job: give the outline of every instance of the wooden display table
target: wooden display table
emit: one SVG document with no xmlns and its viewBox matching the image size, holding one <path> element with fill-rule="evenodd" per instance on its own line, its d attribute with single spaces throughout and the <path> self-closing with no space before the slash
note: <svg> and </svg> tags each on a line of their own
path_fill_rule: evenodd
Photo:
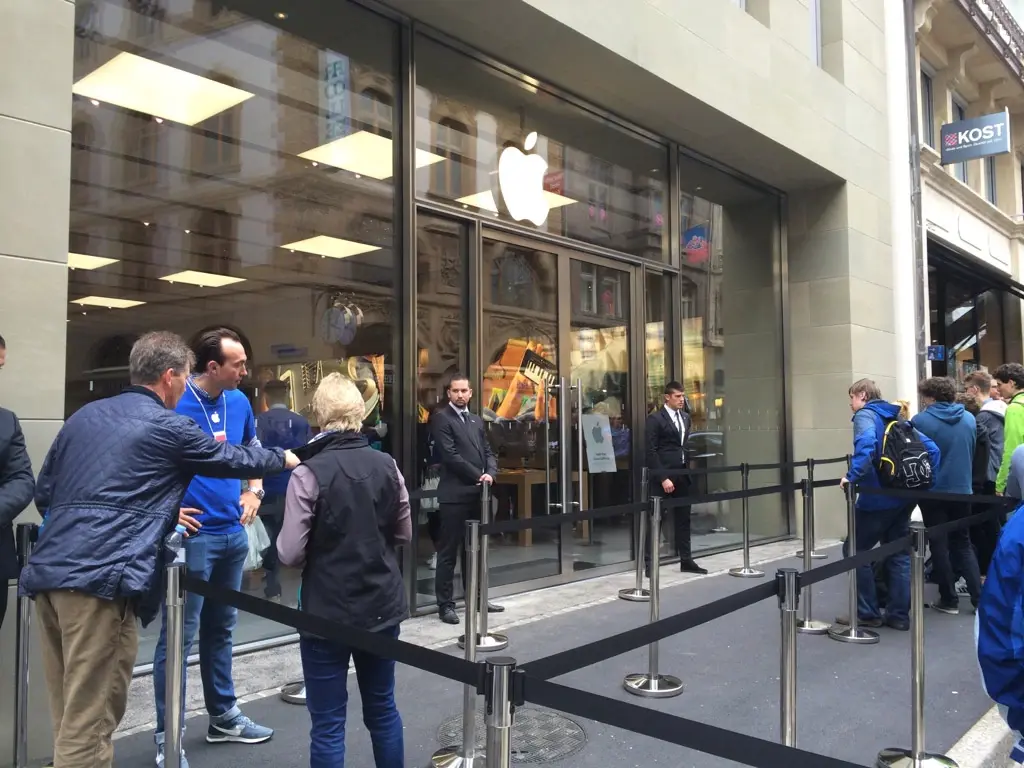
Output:
<svg viewBox="0 0 1024 768">
<path fill-rule="evenodd" d="M 513 485 L 516 489 L 519 498 L 517 519 L 532 519 L 532 488 L 537 485 L 545 485 L 545 472 L 541 469 L 527 469 L 499 469 L 495 482 L 502 485 Z M 526 547 L 533 545 L 533 529 L 518 530 L 518 545 Z M 582 504 L 584 509 L 588 509 L 589 490 L 587 480 L 588 472 L 583 472 Z M 583 521 L 581 529 L 583 536 L 589 539 L 590 521 Z M 572 481 L 575 486 L 579 476 L 579 472 L 575 470 L 572 474 Z"/>
</svg>

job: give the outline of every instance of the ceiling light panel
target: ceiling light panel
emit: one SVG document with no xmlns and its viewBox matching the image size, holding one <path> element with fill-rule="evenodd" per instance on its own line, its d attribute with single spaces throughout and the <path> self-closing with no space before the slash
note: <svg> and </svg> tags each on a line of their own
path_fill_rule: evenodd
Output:
<svg viewBox="0 0 1024 768">
<path fill-rule="evenodd" d="M 222 287 L 245 281 L 243 278 L 191 270 L 181 272 L 159 278 L 160 280 L 172 283 L 188 284 L 200 287 Z"/>
<path fill-rule="evenodd" d="M 484 191 L 456 199 L 456 202 L 494 213 L 499 213 L 494 200 L 493 194 L 489 191 Z M 550 209 L 561 207 L 577 203 L 578 201 L 544 189 L 542 193 Z"/>
<path fill-rule="evenodd" d="M 74 84 L 71 91 L 76 95 L 191 126 L 204 121 L 253 97 L 252 93 L 127 52 L 122 52 Z"/>
<path fill-rule="evenodd" d="M 73 253 L 68 253 L 68 259 L 67 266 L 72 269 L 93 270 L 101 268 L 117 262 L 118 260 L 114 259 L 83 254 Z"/>
<path fill-rule="evenodd" d="M 378 246 L 371 245 L 323 235 L 283 245 L 280 248 L 332 258 L 340 259 L 374 251 L 381 250 Z"/>
<path fill-rule="evenodd" d="M 141 306 L 147 302 L 116 298 L 96 296 L 88 296 L 78 299 L 72 300 L 71 303 L 83 306 L 92 306 L 113 309 L 126 309 Z"/>
<path fill-rule="evenodd" d="M 302 153 L 298 157 L 379 180 L 389 179 L 393 174 L 393 158 L 392 141 L 388 138 L 364 131 L 359 131 Z M 415 163 L 418 169 L 446 160 L 441 156 L 416 148 Z"/>
</svg>

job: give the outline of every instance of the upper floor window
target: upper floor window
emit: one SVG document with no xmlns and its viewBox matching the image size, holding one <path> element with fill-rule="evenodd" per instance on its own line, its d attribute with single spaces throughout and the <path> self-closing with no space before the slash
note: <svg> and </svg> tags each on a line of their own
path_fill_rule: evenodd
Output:
<svg viewBox="0 0 1024 768">
<path fill-rule="evenodd" d="M 984 164 L 985 172 L 985 191 L 986 199 L 994 205 L 997 205 L 996 160 L 995 156 L 990 156 L 985 158 Z"/>
<path fill-rule="evenodd" d="M 432 191 L 453 200 L 463 196 L 463 174 L 468 154 L 466 148 L 468 129 L 459 122 L 444 118 L 435 127 L 435 152 L 447 161 L 434 164 L 432 170 L 433 178 Z"/>
<path fill-rule="evenodd" d="M 240 161 L 239 128 L 242 105 L 238 105 L 220 112 L 194 127 L 193 162 L 194 168 L 208 171 L 237 165 Z M 214 77 L 213 80 L 231 86 L 237 86 L 230 78 Z"/>
<path fill-rule="evenodd" d="M 367 125 L 370 132 L 383 136 L 391 136 L 393 115 L 393 100 L 391 96 L 377 89 L 369 88 L 362 92 L 362 120 Z"/>
<path fill-rule="evenodd" d="M 928 146 L 935 147 L 935 122 L 933 81 L 931 76 L 922 69 L 920 73 L 921 115 L 921 138 Z"/>
<path fill-rule="evenodd" d="M 966 105 L 960 98 L 954 95 L 952 99 L 952 113 L 954 122 L 962 121 L 966 119 Z M 962 162 L 953 165 L 954 176 L 966 185 L 968 182 L 967 162 Z"/>
<path fill-rule="evenodd" d="M 821 23 L 821 7 L 820 0 L 810 0 L 808 5 L 810 20 L 811 50 L 811 57 L 817 66 L 822 66 L 822 46 Z"/>
</svg>

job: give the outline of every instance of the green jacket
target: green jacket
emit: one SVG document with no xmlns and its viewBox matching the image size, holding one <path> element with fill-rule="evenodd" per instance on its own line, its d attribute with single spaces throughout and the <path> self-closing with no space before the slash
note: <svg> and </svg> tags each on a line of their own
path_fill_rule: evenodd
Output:
<svg viewBox="0 0 1024 768">
<path fill-rule="evenodd" d="M 996 480 L 996 489 L 998 493 L 1004 493 L 1010 468 L 1011 458 L 1015 449 L 1024 443 L 1024 392 L 1020 392 L 1011 399 L 1005 415 L 1004 438 L 1004 444 L 1002 460 Z"/>
</svg>

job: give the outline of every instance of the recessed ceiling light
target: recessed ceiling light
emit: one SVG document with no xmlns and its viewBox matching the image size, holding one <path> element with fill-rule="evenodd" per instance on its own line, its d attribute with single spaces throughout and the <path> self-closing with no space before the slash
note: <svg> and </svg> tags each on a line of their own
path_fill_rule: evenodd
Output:
<svg viewBox="0 0 1024 768">
<path fill-rule="evenodd" d="M 221 287 L 245 281 L 245 279 L 236 277 L 191 270 L 188 270 L 158 278 L 161 280 L 171 283 L 180 283 L 193 285 L 201 287 Z"/>
<path fill-rule="evenodd" d="M 279 11 L 274 14 L 275 18 L 279 20 L 284 20 L 288 18 L 288 14 L 285 12 L 281 12 Z"/>
<path fill-rule="evenodd" d="M 116 298 L 96 296 L 88 296 L 78 299 L 72 300 L 72 303 L 82 306 L 94 306 L 112 309 L 125 309 L 140 306 L 147 302 Z"/>
<path fill-rule="evenodd" d="M 378 246 L 371 245 L 323 235 L 279 246 L 286 249 L 339 259 L 370 252 L 380 250 Z"/>
<path fill-rule="evenodd" d="M 456 199 L 456 202 L 475 207 L 479 209 L 488 211 L 496 214 L 498 211 L 493 195 L 490 191 L 483 191 Z M 547 190 L 543 190 L 543 194 L 550 208 L 552 209 L 577 203 L 578 201 Z"/>
<path fill-rule="evenodd" d="M 299 157 L 380 180 L 389 179 L 393 174 L 393 145 L 390 139 L 363 130 L 301 153 Z M 415 168 L 422 168 L 446 160 L 442 156 L 417 148 L 415 155 Z"/>
<path fill-rule="evenodd" d="M 151 222 L 145 221 L 143 222 L 142 222 L 145 227 L 149 227 Z"/>
<path fill-rule="evenodd" d="M 192 126 L 241 103 L 253 97 L 252 93 L 127 52 L 122 52 L 74 84 L 72 90 L 74 94 L 91 99 L 95 105 L 98 100 L 138 112 Z"/>
<path fill-rule="evenodd" d="M 189 229 L 185 229 L 184 232 L 186 234 L 190 234 L 191 232 L 191 230 Z"/>
<path fill-rule="evenodd" d="M 93 270 L 118 262 L 114 259 L 83 254 L 73 253 L 68 253 L 68 259 L 67 266 L 72 269 Z"/>
<path fill-rule="evenodd" d="M 95 99 L 91 99 L 90 102 L 93 106 L 99 106 L 100 102 L 99 101 Z"/>
</svg>

